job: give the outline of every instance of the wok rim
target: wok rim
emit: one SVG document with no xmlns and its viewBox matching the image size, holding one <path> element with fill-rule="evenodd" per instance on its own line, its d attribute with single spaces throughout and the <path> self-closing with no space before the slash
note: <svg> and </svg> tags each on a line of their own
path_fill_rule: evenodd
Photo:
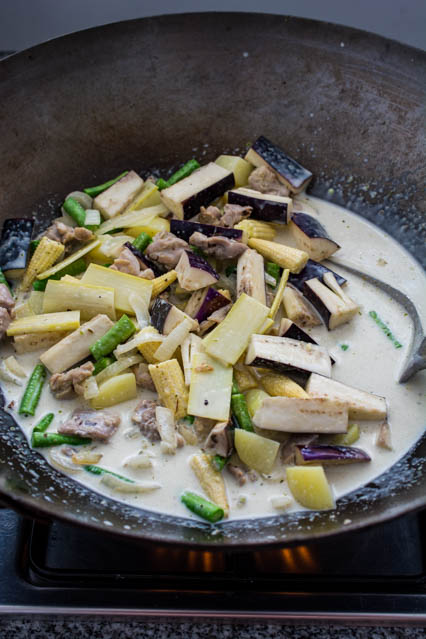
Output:
<svg viewBox="0 0 426 639">
<path fill-rule="evenodd" d="M 44 520 L 56 519 L 65 523 L 98 531 L 117 538 L 134 540 L 140 543 L 157 544 L 202 550 L 216 551 L 231 550 L 245 550 L 289 546 L 307 542 L 324 540 L 334 536 L 366 529 L 377 524 L 381 524 L 420 510 L 426 507 L 426 494 L 412 499 L 377 514 L 368 511 L 363 514 L 364 518 L 359 521 L 348 523 L 332 530 L 316 532 L 307 537 L 297 531 L 291 531 L 289 539 L 261 539 L 257 541 L 237 541 L 229 538 L 223 543 L 219 542 L 189 541 L 178 537 L 162 539 L 159 535 L 143 529 L 136 531 L 111 528 L 102 523 L 88 521 L 71 512 L 62 511 L 56 512 L 36 496 L 31 495 L 27 496 L 9 493 L 0 483 L 0 496 L 3 503 L 28 516 Z M 187 20 L 195 16 L 207 21 L 210 16 L 266 16 L 279 18 L 305 25 L 314 25 L 324 29 L 328 26 L 338 30 L 344 36 L 357 35 L 367 37 L 374 43 L 387 43 L 413 55 L 426 58 L 426 52 L 410 45 L 364 30 L 326 21 L 276 14 L 245 11 L 239 12 L 231 12 L 210 11 L 208 12 L 189 12 L 174 14 L 165 14 L 107 23 L 71 32 L 48 40 L 7 56 L 0 61 L 0 69 L 26 58 L 50 45 L 85 34 L 91 34 L 112 29 L 117 25 L 127 25 L 161 20 L 166 21 L 182 18 Z M 401 459 L 409 458 L 422 441 L 422 436 L 410 449 Z M 278 517 L 276 516 L 257 518 L 257 521 Z M 359 488 L 344 496 L 348 497 L 359 490 Z M 241 522 L 246 520 L 231 520 Z M 259 535 L 257 530 L 253 535 Z M 211 528 L 206 524 L 206 529 Z"/>
</svg>

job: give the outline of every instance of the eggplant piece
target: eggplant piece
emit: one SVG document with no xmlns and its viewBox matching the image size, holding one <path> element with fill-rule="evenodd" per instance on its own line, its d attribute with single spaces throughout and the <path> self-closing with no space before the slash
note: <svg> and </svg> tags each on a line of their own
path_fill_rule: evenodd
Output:
<svg viewBox="0 0 426 639">
<path fill-rule="evenodd" d="M 278 336 L 285 337 L 308 343 L 319 345 L 317 341 L 312 338 L 309 334 L 304 331 L 296 324 L 287 318 L 283 318 L 281 321 Z M 330 356 L 331 364 L 333 365 L 335 364 L 335 360 Z"/>
<path fill-rule="evenodd" d="M 170 232 L 179 238 L 188 242 L 191 235 L 195 232 L 199 232 L 208 237 L 219 235 L 225 237 L 239 241 L 243 241 L 243 231 L 238 229 L 222 227 L 179 219 L 172 219 L 170 222 Z"/>
<path fill-rule="evenodd" d="M 348 425 L 348 407 L 344 404 L 324 398 L 295 398 L 279 396 L 265 399 L 253 418 L 253 424 L 259 428 L 282 431 L 289 433 L 314 433 L 323 434 L 346 433 Z"/>
<path fill-rule="evenodd" d="M 348 464 L 360 462 L 367 462 L 371 461 L 370 456 L 360 448 L 348 446 L 324 445 L 317 445 L 309 446 L 297 445 L 295 453 L 295 461 L 297 465 L 316 465 L 320 464 L 327 465 Z"/>
<path fill-rule="evenodd" d="M 230 304 L 230 300 L 221 293 L 212 287 L 209 287 L 204 290 L 196 290 L 191 296 L 185 308 L 185 312 L 191 317 L 195 319 L 200 323 L 206 320 L 213 313 L 221 308 Z"/>
<path fill-rule="evenodd" d="M 178 275 L 179 285 L 184 289 L 192 291 L 209 286 L 219 280 L 219 275 L 204 258 L 190 251 L 184 250 L 175 269 Z"/>
<path fill-rule="evenodd" d="M 290 198 L 271 194 L 264 194 L 255 190 L 244 188 L 228 191 L 228 203 L 243 206 L 250 206 L 253 210 L 250 217 L 264 221 L 273 221 L 287 224 L 290 220 L 292 209 L 292 201 Z"/>
<path fill-rule="evenodd" d="M 290 224 L 290 229 L 298 247 L 299 248 L 306 251 L 311 259 L 319 262 L 328 258 L 336 252 L 341 247 L 337 243 L 330 238 L 326 230 L 318 220 L 311 216 L 303 212 L 295 212 L 292 216 Z"/>
<path fill-rule="evenodd" d="M 140 251 L 130 242 L 123 243 L 126 248 L 127 248 L 142 262 L 143 266 L 147 269 L 151 269 L 156 277 L 158 277 L 164 274 L 165 270 L 160 267 L 158 263 L 155 262 L 149 258 Z"/>
<path fill-rule="evenodd" d="M 351 320 L 357 313 L 359 309 L 358 305 L 345 294 L 337 283 L 333 274 L 325 274 L 324 278 L 333 286 L 333 290 L 321 282 L 318 278 L 314 278 L 305 282 L 303 289 L 304 294 L 316 309 L 322 318 L 329 331 Z"/>
<path fill-rule="evenodd" d="M 92 207 L 100 212 L 104 218 L 110 219 L 124 212 L 124 211 L 142 190 L 144 182 L 136 172 L 131 170 L 115 183 L 95 197 L 93 201 Z"/>
<path fill-rule="evenodd" d="M 331 376 L 331 362 L 330 357 L 326 349 L 318 345 L 303 342 L 290 338 L 266 335 L 252 335 L 247 352 L 245 364 L 252 366 L 271 369 L 275 371 L 284 373 L 288 371 L 309 372 L 309 371 L 318 373 L 327 377 Z"/>
<path fill-rule="evenodd" d="M 337 282 L 341 287 L 348 281 L 342 276 L 333 271 L 322 264 L 310 259 L 309 259 L 305 266 L 298 274 L 290 273 L 289 279 L 289 283 L 302 292 L 305 281 L 316 278 L 318 278 L 321 282 L 325 273 L 331 272 L 335 277 Z"/>
<path fill-rule="evenodd" d="M 13 218 L 4 220 L 0 241 L 0 267 L 7 278 L 18 279 L 22 274 L 26 267 L 34 224 L 34 220 L 29 218 Z"/>
<path fill-rule="evenodd" d="M 256 299 L 266 306 L 266 296 L 264 266 L 264 261 L 261 255 L 256 251 L 252 249 L 248 249 L 238 258 L 237 269 L 237 299 L 243 292 Z"/>
<path fill-rule="evenodd" d="M 326 398 L 348 404 L 349 418 L 355 420 L 378 420 L 386 418 L 387 411 L 385 398 L 344 384 L 317 374 L 312 374 L 310 377 L 306 386 L 306 391 L 311 397 Z"/>
<path fill-rule="evenodd" d="M 173 212 L 174 216 L 181 220 L 191 218 L 199 212 L 201 206 L 207 206 L 214 200 L 233 187 L 235 183 L 234 174 L 213 162 L 210 163 L 193 172 L 192 174 L 173 185 L 161 191 L 160 196 L 162 200 L 169 210 Z"/>
<path fill-rule="evenodd" d="M 289 283 L 285 288 L 283 294 L 283 304 L 285 313 L 289 319 L 303 326 L 310 327 L 316 326 L 321 324 L 321 321 L 316 311 L 311 306 L 303 296 L 301 292 L 291 285 Z"/>
<path fill-rule="evenodd" d="M 169 335 L 173 329 L 185 319 L 189 319 L 195 326 L 196 322 L 185 313 L 169 302 L 161 298 L 157 297 L 154 302 L 151 308 L 151 323 L 158 331 L 164 335 Z"/>
<path fill-rule="evenodd" d="M 267 166 L 275 172 L 279 180 L 289 188 L 292 192 L 297 193 L 301 192 L 307 185 L 313 177 L 312 173 L 306 169 L 293 159 L 286 155 L 284 151 L 262 135 L 253 144 L 247 153 L 245 159 L 256 167 L 263 166 Z"/>
</svg>

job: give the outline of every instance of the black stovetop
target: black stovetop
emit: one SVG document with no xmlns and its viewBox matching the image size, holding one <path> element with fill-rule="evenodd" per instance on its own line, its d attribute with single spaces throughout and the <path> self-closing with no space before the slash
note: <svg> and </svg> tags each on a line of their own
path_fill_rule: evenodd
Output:
<svg viewBox="0 0 426 639">
<path fill-rule="evenodd" d="M 189 551 L 168 546 L 145 546 L 56 522 L 50 525 L 22 519 L 12 511 L 4 510 L 0 512 L 0 613 L 137 615 L 162 618 L 167 617 L 288 620 L 324 620 L 353 623 L 426 623 L 426 511 L 419 515 L 411 515 L 371 529 L 333 539 L 288 548 L 236 553 Z"/>
</svg>

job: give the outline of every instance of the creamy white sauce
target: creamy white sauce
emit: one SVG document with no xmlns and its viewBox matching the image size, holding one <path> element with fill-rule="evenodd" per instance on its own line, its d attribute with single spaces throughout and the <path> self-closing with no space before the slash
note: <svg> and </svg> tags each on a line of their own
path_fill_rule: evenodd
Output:
<svg viewBox="0 0 426 639">
<path fill-rule="evenodd" d="M 367 451 L 372 458 L 372 462 L 324 469 L 337 498 L 368 482 L 394 464 L 415 442 L 423 433 L 426 412 L 425 387 L 426 373 L 422 372 L 406 384 L 397 384 L 398 373 L 404 361 L 412 338 L 413 326 L 403 307 L 379 289 L 342 269 L 341 273 L 347 278 L 346 293 L 360 305 L 360 314 L 349 323 L 330 331 L 322 326 L 309 330 L 313 337 L 328 350 L 336 362 L 332 371 L 333 379 L 385 397 L 389 408 L 388 418 L 392 431 L 393 451 L 382 450 L 375 445 L 379 422 L 358 422 L 362 435 L 355 445 Z M 180 494 L 187 489 L 202 493 L 198 481 L 189 466 L 188 458 L 200 448 L 186 445 L 173 456 L 161 454 L 159 444 L 147 443 L 131 422 L 131 415 L 136 404 L 144 397 L 154 397 L 153 393 L 140 390 L 137 400 L 116 405 L 106 410 L 121 414 L 121 426 L 108 444 L 98 444 L 95 449 L 103 455 L 99 465 L 136 480 L 158 482 L 163 487 L 150 493 L 123 496 L 103 486 L 98 477 L 82 469 L 72 477 L 99 492 L 137 506 L 174 515 L 194 517 L 180 502 Z M 370 223 L 344 209 L 315 198 L 302 196 L 297 200 L 306 204 L 294 207 L 317 216 L 327 229 L 331 237 L 342 246 L 335 257 L 346 260 L 406 293 L 415 304 L 421 317 L 426 318 L 426 279 L 419 265 L 398 243 Z M 228 472 L 224 470 L 231 518 L 259 517 L 276 513 L 269 498 L 289 493 L 285 479 L 285 468 L 277 461 L 273 481 L 260 478 L 241 487 Z M 33 427 L 45 413 L 54 412 L 56 416 L 48 431 L 55 431 L 77 406 L 82 406 L 82 399 L 57 401 L 52 396 L 46 382 L 35 418 L 20 418 L 19 422 L 29 438 Z M 123 465 L 128 457 L 136 454 L 145 447 L 153 453 L 153 468 L 143 470 L 131 470 Z M 369 310 L 375 310 L 404 347 L 397 349 L 368 315 Z M 14 402 L 14 417 L 24 388 L 2 381 L 8 403 Z M 29 374 L 38 361 L 39 352 L 16 357 Z M 293 244 L 288 232 L 284 230 L 277 239 Z M 11 346 L 3 350 L 3 357 L 11 355 Z M 301 506 L 294 502 L 290 510 L 300 510 Z M 342 351 L 340 344 L 348 344 L 348 350 Z M 39 452 L 49 457 L 48 448 Z M 129 431 L 136 431 L 136 437 L 129 437 Z"/>
</svg>

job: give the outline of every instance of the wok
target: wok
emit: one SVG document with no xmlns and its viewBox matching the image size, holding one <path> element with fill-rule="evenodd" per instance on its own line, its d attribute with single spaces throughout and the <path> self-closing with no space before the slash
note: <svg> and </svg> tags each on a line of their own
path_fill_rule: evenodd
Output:
<svg viewBox="0 0 426 639">
<path fill-rule="evenodd" d="M 10 57 L 0 64 L 1 84 L 0 119 L 2 126 L 2 152 L 0 158 L 0 208 L 2 218 L 35 214 L 40 225 L 56 214 L 63 195 L 84 184 L 101 182 L 129 167 L 147 175 L 154 169 L 172 169 L 193 156 L 205 162 L 224 152 L 243 152 L 247 143 L 264 133 L 315 173 L 311 193 L 344 205 L 388 231 L 419 260 L 425 263 L 424 168 L 425 132 L 421 122 L 426 82 L 426 54 L 374 35 L 330 24 L 272 15 L 225 13 L 205 13 L 142 19 L 105 26 L 59 38 Z M 144 511 L 112 500 L 87 489 L 50 467 L 38 453 L 31 450 L 10 415 L 3 410 L 0 417 L 0 498 L 7 504 L 34 517 L 61 519 L 132 539 L 215 548 L 236 548 L 303 541 L 365 527 L 426 506 L 425 438 L 397 465 L 369 485 L 341 499 L 334 512 L 304 513 L 225 523 L 213 529 L 204 523 Z"/>
</svg>

